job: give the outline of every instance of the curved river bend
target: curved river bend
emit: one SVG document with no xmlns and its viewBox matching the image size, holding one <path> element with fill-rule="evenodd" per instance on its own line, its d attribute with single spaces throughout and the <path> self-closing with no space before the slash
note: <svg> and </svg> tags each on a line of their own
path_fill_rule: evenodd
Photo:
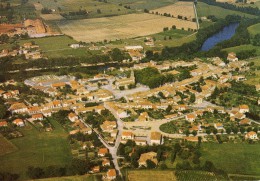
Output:
<svg viewBox="0 0 260 181">
<path fill-rule="evenodd" d="M 239 23 L 233 23 L 224 27 L 222 30 L 208 38 L 203 44 L 200 50 L 201 51 L 207 51 L 214 47 L 217 44 L 225 40 L 229 40 L 235 33 L 237 26 L 238 28 Z"/>
</svg>

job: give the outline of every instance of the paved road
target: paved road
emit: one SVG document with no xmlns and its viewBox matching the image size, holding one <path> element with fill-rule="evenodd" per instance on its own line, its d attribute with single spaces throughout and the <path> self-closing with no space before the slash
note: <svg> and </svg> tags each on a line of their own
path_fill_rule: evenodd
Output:
<svg viewBox="0 0 260 181">
<path fill-rule="evenodd" d="M 115 117 L 117 120 L 117 124 L 118 132 L 117 139 L 116 139 L 114 147 L 110 147 L 109 149 L 110 153 L 112 156 L 114 165 L 116 170 L 118 171 L 119 175 L 123 175 L 122 174 L 120 170 L 120 166 L 119 168 L 118 161 L 117 150 L 121 141 L 122 132 L 123 128 L 123 124 L 122 120 L 118 117 L 117 116 L 112 110 L 111 112 L 111 108 L 106 104 L 104 104 L 105 108 L 109 110 Z"/>
<path fill-rule="evenodd" d="M 91 125 L 87 124 L 83 119 L 83 118 L 79 116 L 80 119 L 79 120 L 86 126 L 91 128 L 93 132 L 97 135 L 99 139 L 106 148 L 109 149 L 109 153 L 111 154 L 115 168 L 118 172 L 119 175 L 123 175 L 122 174 L 120 170 L 120 166 L 119 168 L 118 161 L 117 150 L 119 146 L 121 139 L 123 127 L 123 123 L 122 120 L 114 115 L 116 118 L 117 119 L 118 133 L 114 146 L 109 145 L 103 138 L 99 133 L 99 132 L 92 128 Z M 106 109 L 111 110 L 110 107 L 109 107 L 105 105 Z"/>
</svg>

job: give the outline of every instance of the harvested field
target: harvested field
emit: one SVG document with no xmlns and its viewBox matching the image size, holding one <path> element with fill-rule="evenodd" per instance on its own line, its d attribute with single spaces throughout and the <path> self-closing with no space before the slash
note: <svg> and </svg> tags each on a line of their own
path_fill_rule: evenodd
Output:
<svg viewBox="0 0 260 181">
<path fill-rule="evenodd" d="M 191 19 L 195 18 L 195 14 L 193 4 L 193 2 L 176 2 L 175 4 L 167 6 L 150 11 L 151 12 L 155 13 L 158 12 L 158 13 L 163 15 L 165 13 L 170 14 L 172 16 L 177 18 L 179 15 L 183 17 L 183 18 L 185 17 L 189 20 L 193 20 Z"/>
<path fill-rule="evenodd" d="M 161 16 L 149 14 L 128 14 L 130 15 L 125 15 L 113 17 L 100 18 L 81 20 L 73 21 L 75 20 L 67 21 L 62 21 L 58 24 L 60 28 L 63 33 L 73 37 L 76 41 L 94 42 L 106 40 L 112 40 L 130 38 L 149 35 L 157 33 L 162 32 L 164 27 L 168 27 L 170 28 L 174 25 L 179 29 L 184 28 L 186 31 L 188 28 L 192 29 L 196 29 L 196 23 L 194 22 L 187 21 Z"/>
<path fill-rule="evenodd" d="M 0 149 L 0 156 L 13 152 L 18 149 L 13 145 L 13 144 L 0 134 L 0 146 L 1 144 Z"/>
<path fill-rule="evenodd" d="M 128 180 L 131 181 L 165 181 L 176 181 L 177 179 L 175 175 L 174 171 L 169 171 L 145 170 L 138 170 L 140 171 L 134 170 L 136 171 L 128 171 Z"/>
</svg>

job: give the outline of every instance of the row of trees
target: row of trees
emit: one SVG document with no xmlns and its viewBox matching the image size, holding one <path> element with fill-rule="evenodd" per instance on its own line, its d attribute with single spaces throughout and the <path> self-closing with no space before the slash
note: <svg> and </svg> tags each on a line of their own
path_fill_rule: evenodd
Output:
<svg viewBox="0 0 260 181">
<path fill-rule="evenodd" d="M 51 14 L 52 12 L 52 10 L 47 8 L 42 8 L 41 13 L 44 14 Z"/>
<path fill-rule="evenodd" d="M 0 180 L 3 181 L 14 181 L 18 180 L 19 176 L 18 174 L 14 174 L 6 172 L 1 172 L 0 175 Z"/>
<path fill-rule="evenodd" d="M 131 57 L 126 53 L 122 51 L 117 48 L 116 48 L 107 54 L 105 54 L 91 55 L 87 57 L 73 57 L 65 58 L 65 57 L 49 59 L 44 59 L 32 60 L 26 63 L 20 64 L 14 64 L 13 65 L 12 60 L 16 59 L 13 57 L 6 57 L 0 58 L 0 64 L 1 66 L 0 71 L 2 68 L 3 72 L 7 71 L 16 70 L 25 70 L 25 69 L 34 67 L 35 68 L 50 68 L 50 69 L 55 67 L 66 66 L 71 67 L 79 65 L 82 63 L 94 64 L 99 63 L 106 63 L 114 61 L 119 62 L 120 62 L 125 59 L 131 59 Z"/>
<path fill-rule="evenodd" d="M 83 175 L 89 171 L 95 165 L 88 160 L 83 160 L 74 158 L 68 165 L 64 166 L 60 166 L 52 165 L 44 168 L 38 167 L 34 167 L 32 166 L 28 167 L 26 174 L 27 174 L 29 178 L 34 179 L 44 178 L 57 177 L 67 176 L 76 175 Z"/>
</svg>

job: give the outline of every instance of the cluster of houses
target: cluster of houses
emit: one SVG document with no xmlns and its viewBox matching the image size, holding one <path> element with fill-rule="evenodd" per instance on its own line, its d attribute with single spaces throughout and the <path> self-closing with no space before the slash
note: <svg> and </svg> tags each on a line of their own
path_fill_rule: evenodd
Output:
<svg viewBox="0 0 260 181">
<path fill-rule="evenodd" d="M 134 141 L 136 144 L 137 145 L 141 146 L 150 145 L 160 145 L 164 142 L 162 134 L 159 132 L 154 131 L 150 132 L 150 135 L 146 137 L 144 136 L 135 135 L 132 131 L 124 130 L 122 133 L 121 139 L 121 143 L 125 144 L 128 140 Z"/>
<path fill-rule="evenodd" d="M 157 122 L 161 120 L 166 121 L 170 121 L 180 116 L 184 117 L 187 123 L 190 123 L 188 127 L 190 132 L 195 131 L 199 133 L 205 132 L 205 128 L 209 126 L 213 127 L 219 131 L 225 129 L 223 122 L 217 120 L 209 124 L 200 119 L 206 112 L 222 114 L 227 115 L 230 120 L 241 126 L 246 125 L 251 125 L 252 121 L 245 116 L 250 111 L 248 105 L 242 105 L 228 109 L 210 104 L 202 106 L 193 106 L 202 104 L 206 99 L 210 97 L 216 88 L 231 87 L 230 80 L 241 81 L 246 80 L 241 77 L 232 75 L 233 70 L 241 72 L 248 70 L 247 63 L 243 61 L 238 61 L 234 53 L 230 53 L 228 57 L 229 64 L 216 57 L 209 59 L 210 63 L 206 63 L 197 59 L 192 62 L 179 61 L 175 62 L 166 61 L 160 64 L 156 62 L 152 61 L 145 63 L 134 64 L 132 68 L 120 68 L 121 71 L 131 71 L 130 77 L 115 77 L 111 75 L 99 74 L 89 79 L 81 79 L 77 80 L 71 76 L 62 76 L 48 75 L 35 77 L 25 80 L 25 84 L 33 89 L 42 91 L 50 96 L 45 98 L 46 102 L 39 105 L 31 105 L 27 102 L 23 102 L 19 101 L 20 92 L 17 90 L 4 91 L 0 89 L 0 96 L 8 102 L 9 110 L 12 114 L 26 114 L 30 117 L 25 120 L 19 118 L 12 120 L 12 124 L 20 127 L 25 126 L 27 120 L 31 122 L 37 121 L 41 122 L 45 118 L 60 110 L 68 110 L 72 111 L 66 116 L 70 122 L 70 135 L 78 133 L 91 134 L 93 129 L 82 121 L 79 116 L 83 113 L 93 112 L 100 113 L 104 110 L 108 109 L 116 118 L 124 120 L 131 117 L 135 118 L 134 123 L 137 125 L 147 123 Z M 184 67 L 190 67 L 191 78 L 165 84 L 157 88 L 125 95 L 123 97 L 125 101 L 118 101 L 114 100 L 115 96 L 112 92 L 104 87 L 100 88 L 100 86 L 111 84 L 113 81 L 113 89 L 129 89 L 129 85 L 136 85 L 135 81 L 134 70 L 139 70 L 148 67 L 155 67 L 161 74 L 168 73 L 175 75 L 181 74 L 177 68 Z M 129 140 L 134 141 L 138 146 L 151 145 L 160 145 L 164 143 L 163 137 L 168 135 L 158 130 L 150 129 L 146 129 L 147 134 L 143 135 L 137 130 L 124 127 L 121 136 L 120 141 L 123 145 Z M 113 145 L 117 139 L 118 133 L 118 124 L 116 121 L 106 120 L 100 126 L 100 130 L 101 134 L 110 135 L 105 137 L 106 142 Z M 147 159 L 157 164 L 156 153 L 150 152 L 141 155 L 138 161 L 140 167 L 147 167 Z M 98 155 L 102 160 L 102 166 L 110 166 L 110 161 L 107 157 L 110 151 L 106 148 L 99 148 Z M 163 117 L 158 120 L 150 116 L 149 111 L 164 111 Z M 116 171 L 110 168 L 104 178 L 107 179 L 112 179 L 116 177 Z M 258 139 L 256 132 L 250 131 L 245 134 L 245 139 Z M 142 51 L 142 47 L 126 47 L 126 51 Z M 73 91 L 64 96 L 62 90 L 68 87 Z M 201 91 L 194 89 L 194 85 L 201 81 L 204 82 L 200 84 Z M 0 127 L 6 127 L 9 123 L 3 119 L 0 123 Z M 100 169 L 99 165 L 92 168 L 92 173 L 98 173 Z M 184 138 L 189 141 L 198 141 L 193 136 Z M 195 95 L 195 102 L 191 104 L 190 100 L 192 94 Z M 23 48 L 32 48 L 33 44 L 24 44 Z M 86 106 L 90 102 L 102 103 L 92 106 Z M 154 102 L 150 100 L 153 96 L 160 100 Z M 183 130 L 179 130 L 178 134 L 183 134 Z M 8 101 L 11 98 L 18 101 Z M 98 87 L 97 89 L 90 90 L 94 87 Z M 259 85 L 255 88 L 259 91 Z M 124 126 L 129 123 L 124 122 Z"/>
<path fill-rule="evenodd" d="M 24 43 L 21 47 L 20 45 L 19 49 L 11 50 L 11 51 L 7 49 L 3 49 L 0 53 L 0 58 L 3 57 L 12 56 L 14 57 L 20 55 L 24 55 L 25 57 L 25 59 L 30 60 L 28 59 L 34 60 L 38 59 L 43 58 L 43 55 L 40 50 L 38 45 L 36 45 L 31 42 L 26 42 L 28 43 Z"/>
<path fill-rule="evenodd" d="M 144 48 L 142 46 L 138 45 L 134 46 L 125 46 L 124 49 L 130 56 L 133 62 L 138 62 L 144 58 L 145 57 Z"/>
</svg>

